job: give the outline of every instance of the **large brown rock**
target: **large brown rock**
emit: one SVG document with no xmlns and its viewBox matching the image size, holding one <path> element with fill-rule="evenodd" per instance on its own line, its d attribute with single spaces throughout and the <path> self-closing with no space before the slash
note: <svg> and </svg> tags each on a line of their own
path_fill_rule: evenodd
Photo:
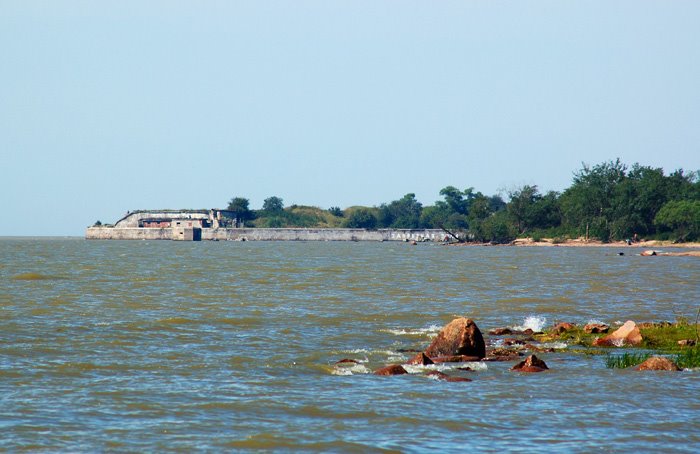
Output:
<svg viewBox="0 0 700 454">
<path fill-rule="evenodd" d="M 548 369 L 548 367 L 544 361 L 538 358 L 534 355 L 530 355 L 523 361 L 517 364 L 511 368 L 512 371 L 527 372 L 541 372 Z"/>
<path fill-rule="evenodd" d="M 409 373 L 400 365 L 389 365 L 374 372 L 375 376 L 376 375 L 386 376 L 401 375 Z"/>
<path fill-rule="evenodd" d="M 454 320 L 448 324 L 441 330 L 425 352 L 428 357 L 452 356 L 456 355 L 473 356 L 480 358 L 485 357 L 485 343 L 481 332 L 473 320 L 462 317 Z"/>
<path fill-rule="evenodd" d="M 593 343 L 594 346 L 616 346 L 631 345 L 635 346 L 641 344 L 643 340 L 639 330 L 634 321 L 628 321 L 617 330 L 610 334 L 601 338 L 596 339 Z"/>
<path fill-rule="evenodd" d="M 408 360 L 406 364 L 411 365 L 430 365 L 435 363 L 428 357 L 428 356 L 421 352 L 416 355 L 410 359 Z"/>
<path fill-rule="evenodd" d="M 635 368 L 635 370 L 643 371 L 647 370 L 660 371 L 680 371 L 681 369 L 673 362 L 667 358 L 661 357 L 655 356 L 657 357 L 651 357 L 646 360 Z"/>
</svg>

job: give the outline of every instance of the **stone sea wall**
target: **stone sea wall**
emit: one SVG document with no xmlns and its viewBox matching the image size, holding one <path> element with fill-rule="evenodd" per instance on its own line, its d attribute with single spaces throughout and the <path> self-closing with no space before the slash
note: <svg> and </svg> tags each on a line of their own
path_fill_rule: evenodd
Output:
<svg viewBox="0 0 700 454">
<path fill-rule="evenodd" d="M 441 241 L 445 239 L 445 232 L 438 229 L 381 229 L 375 230 L 353 229 L 275 228 L 223 228 L 215 229 L 203 228 L 201 232 L 201 240 L 258 241 Z M 89 227 L 86 232 L 86 239 L 103 240 L 173 240 L 173 228 L 127 228 L 105 227 Z"/>
</svg>

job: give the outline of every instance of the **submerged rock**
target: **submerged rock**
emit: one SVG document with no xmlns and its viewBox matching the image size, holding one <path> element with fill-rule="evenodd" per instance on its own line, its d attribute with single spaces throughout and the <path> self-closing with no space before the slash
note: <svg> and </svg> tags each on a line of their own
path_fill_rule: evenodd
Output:
<svg viewBox="0 0 700 454">
<path fill-rule="evenodd" d="M 520 359 L 523 354 L 517 351 L 511 349 L 503 348 L 495 348 L 487 352 L 487 356 L 481 360 L 484 361 L 515 361 Z"/>
<path fill-rule="evenodd" d="M 509 335 L 513 334 L 513 333 L 512 329 L 503 327 L 505 328 L 497 328 L 489 330 L 488 333 L 490 335 L 500 336 L 505 335 Z"/>
<path fill-rule="evenodd" d="M 456 377 L 450 376 L 442 372 L 438 371 L 430 371 L 425 375 L 432 377 L 442 381 L 453 382 L 469 382 L 473 380 L 463 377 Z"/>
<path fill-rule="evenodd" d="M 406 364 L 411 365 L 430 365 L 435 363 L 424 353 L 422 352 L 409 359 Z"/>
<path fill-rule="evenodd" d="M 409 374 L 401 365 L 390 365 L 383 368 L 379 369 L 374 372 L 375 375 L 385 376 L 389 376 L 398 375 Z"/>
<path fill-rule="evenodd" d="M 447 363 L 468 362 L 479 362 L 482 358 L 476 356 L 456 355 L 451 355 L 449 356 L 440 356 L 431 358 L 434 364 L 441 363 Z"/>
<path fill-rule="evenodd" d="M 489 351 L 488 350 L 488 355 L 491 356 L 522 356 L 522 353 L 512 349 L 502 348 L 495 348 Z"/>
<path fill-rule="evenodd" d="M 340 360 L 335 363 L 336 364 L 350 363 L 359 364 L 359 362 L 353 359 L 345 358 Z"/>
<path fill-rule="evenodd" d="M 634 321 L 627 321 L 618 329 L 609 335 L 596 339 L 593 343 L 594 346 L 616 346 L 631 345 L 635 346 L 641 344 L 643 339 L 637 326 Z"/>
<path fill-rule="evenodd" d="M 572 330 L 576 328 L 576 324 L 566 322 L 563 322 L 556 324 L 550 331 L 557 334 L 561 334 L 567 331 L 568 331 Z"/>
<path fill-rule="evenodd" d="M 555 351 L 555 349 L 551 347 L 544 347 L 528 343 L 524 345 L 524 349 L 535 352 L 546 352 L 550 353 Z"/>
<path fill-rule="evenodd" d="M 584 326 L 584 332 L 591 334 L 602 333 L 607 333 L 609 330 L 609 326 L 605 324 L 597 323 L 589 323 Z"/>
<path fill-rule="evenodd" d="M 512 371 L 527 372 L 541 372 L 549 369 L 545 362 L 534 355 L 531 355 L 523 361 L 517 364 L 511 368 Z"/>
<path fill-rule="evenodd" d="M 503 341 L 504 345 L 508 346 L 517 345 L 524 345 L 527 343 L 536 340 L 533 338 L 530 337 L 522 339 L 510 338 L 505 338 Z"/>
<path fill-rule="evenodd" d="M 667 358 L 656 356 L 649 358 L 639 365 L 635 367 L 635 370 L 642 371 L 650 370 L 657 371 L 680 371 L 681 369 L 673 362 Z"/>
<path fill-rule="evenodd" d="M 425 352 L 426 355 L 431 358 L 443 356 L 463 355 L 481 358 L 485 357 L 485 343 L 481 332 L 473 320 L 462 317 L 454 320 L 448 324 L 441 330 Z"/>
</svg>

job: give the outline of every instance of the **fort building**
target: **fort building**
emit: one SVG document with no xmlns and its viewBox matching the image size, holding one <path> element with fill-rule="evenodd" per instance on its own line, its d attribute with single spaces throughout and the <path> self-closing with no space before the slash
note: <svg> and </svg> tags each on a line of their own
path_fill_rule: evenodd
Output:
<svg viewBox="0 0 700 454">
<path fill-rule="evenodd" d="M 113 225 L 95 225 L 87 228 L 86 239 L 95 240 L 167 240 L 186 241 L 217 240 L 258 241 L 443 241 L 446 233 L 439 229 L 379 229 L 373 230 L 345 228 L 247 228 L 236 217 L 235 212 L 221 209 L 183 210 L 167 210 L 140 210 L 129 212 Z"/>
</svg>

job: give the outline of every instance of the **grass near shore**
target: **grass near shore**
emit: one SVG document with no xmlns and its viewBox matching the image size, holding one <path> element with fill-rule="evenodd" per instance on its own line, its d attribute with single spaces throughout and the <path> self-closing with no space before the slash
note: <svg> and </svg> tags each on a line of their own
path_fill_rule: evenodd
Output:
<svg viewBox="0 0 700 454">
<path fill-rule="evenodd" d="M 536 336 L 541 341 L 563 341 L 572 346 L 582 347 L 574 350 L 584 354 L 606 355 L 606 366 L 610 368 L 625 368 L 638 365 L 649 357 L 657 354 L 666 356 L 682 368 L 700 368 L 700 325 L 696 322 L 691 323 L 684 318 L 674 323 L 641 323 L 637 325 L 643 340 L 640 346 L 625 346 L 623 351 L 617 347 L 591 347 L 596 338 L 603 336 L 605 334 L 593 334 L 585 332 L 582 327 L 576 327 L 562 333 L 547 332 Z M 690 345 L 681 345 L 678 341 L 690 341 Z M 617 350 L 623 353 L 612 353 Z M 612 327 L 610 332 L 615 331 Z"/>
</svg>

